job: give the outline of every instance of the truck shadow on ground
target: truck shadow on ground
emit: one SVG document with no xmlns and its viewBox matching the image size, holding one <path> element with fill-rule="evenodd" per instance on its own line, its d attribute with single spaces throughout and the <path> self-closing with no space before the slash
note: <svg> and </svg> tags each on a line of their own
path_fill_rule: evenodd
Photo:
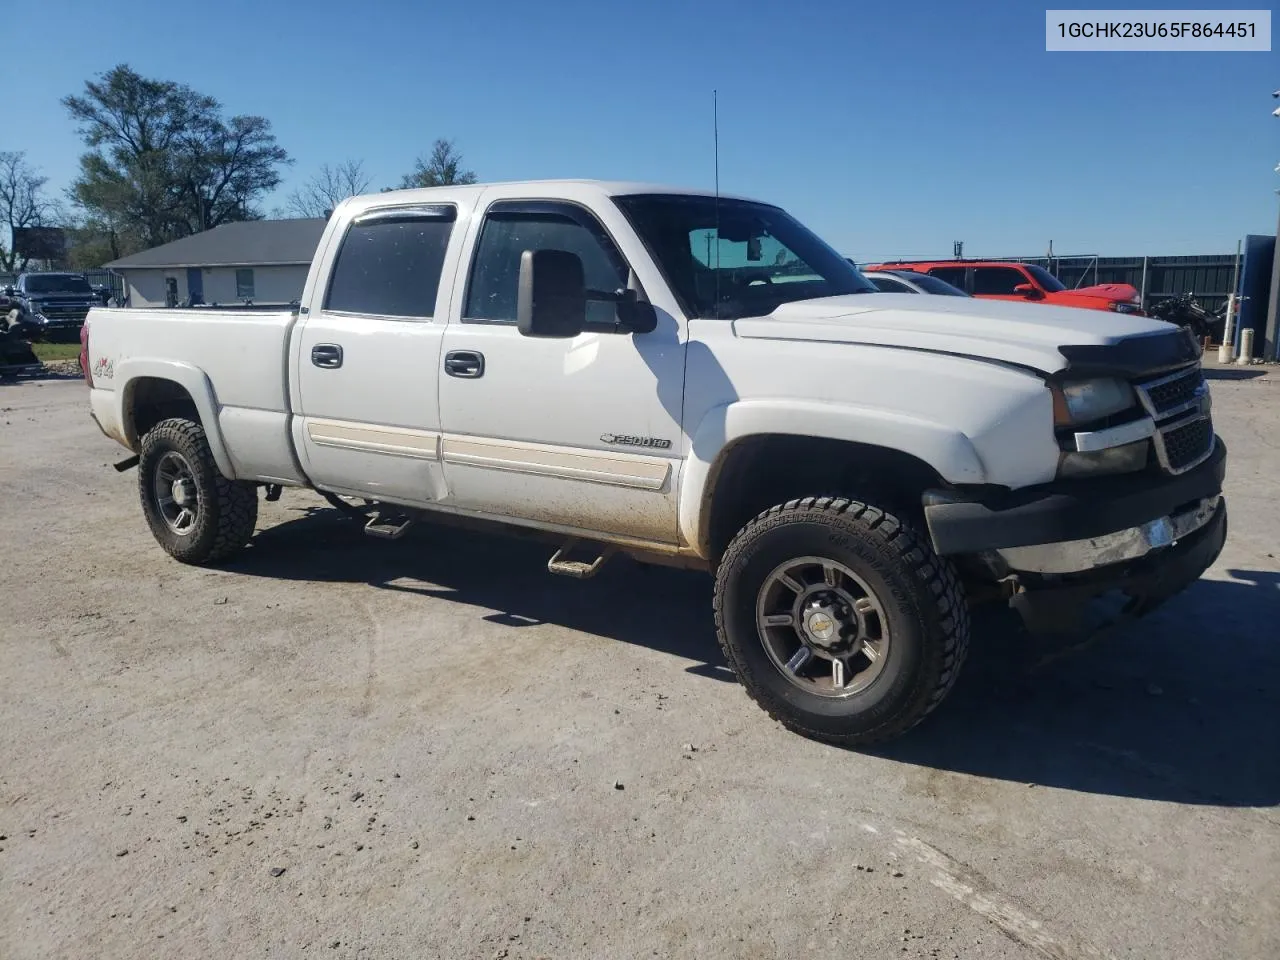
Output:
<svg viewBox="0 0 1280 960">
<path fill-rule="evenodd" d="M 1241 367 L 1207 366 L 1202 369 L 1207 380 L 1248 380 L 1266 376 L 1270 371 L 1266 366 Z"/>
<path fill-rule="evenodd" d="M 902 763 L 1074 791 L 1190 804 L 1275 807 L 1280 799 L 1280 572 L 1232 571 L 1233 581 L 1203 580 L 1143 620 L 1126 626 L 1092 647 L 1053 660 L 1001 613 L 977 619 L 969 662 L 952 694 L 928 721 L 899 741 L 867 752 Z M 417 528 L 397 542 L 371 540 L 333 510 L 318 509 L 259 534 L 231 570 L 243 575 L 324 582 L 353 582 L 476 606 L 484 620 L 513 628 L 548 623 L 657 650 L 694 662 L 687 672 L 734 683 L 716 644 L 710 608 L 710 579 L 703 574 L 643 566 L 618 556 L 586 583 L 548 575 L 544 567 L 551 550 L 545 544 L 442 527 Z"/>
</svg>

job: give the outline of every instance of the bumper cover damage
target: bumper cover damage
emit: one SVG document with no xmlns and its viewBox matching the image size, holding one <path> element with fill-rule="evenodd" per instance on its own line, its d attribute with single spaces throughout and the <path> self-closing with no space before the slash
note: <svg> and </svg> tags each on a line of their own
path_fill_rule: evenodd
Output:
<svg viewBox="0 0 1280 960">
<path fill-rule="evenodd" d="M 1227 508 L 1221 493 L 1225 472 L 1226 448 L 1219 439 L 1210 458 L 1186 474 L 1160 478 L 1156 483 L 1148 473 L 1093 480 L 1060 482 L 1020 491 L 928 491 L 924 498 L 925 518 L 936 549 L 942 555 L 975 557 L 994 580 L 1005 578 L 1014 591 L 1009 601 L 1032 633 L 1077 636 L 1146 614 L 1195 581 L 1219 556 L 1227 533 Z"/>
<path fill-rule="evenodd" d="M 1076 636 L 1093 632 L 1149 613 L 1196 581 L 1221 553 L 1227 533 L 1227 509 L 1225 500 L 1219 499 L 1210 520 L 1193 533 L 1134 562 L 1101 567 L 1085 573 L 1047 579 L 1039 578 L 1024 580 L 1009 602 L 1030 632 L 1041 635 Z"/>
</svg>

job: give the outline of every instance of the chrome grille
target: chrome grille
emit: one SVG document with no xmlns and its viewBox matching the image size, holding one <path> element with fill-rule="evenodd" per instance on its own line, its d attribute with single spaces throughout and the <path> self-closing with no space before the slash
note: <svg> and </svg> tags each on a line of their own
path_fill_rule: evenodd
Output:
<svg viewBox="0 0 1280 960">
<path fill-rule="evenodd" d="M 1202 371 L 1198 367 L 1145 384 L 1144 388 L 1153 408 L 1153 414 L 1160 415 L 1182 408 L 1187 404 L 1199 399 L 1204 382 Z"/>
<path fill-rule="evenodd" d="M 1208 458 L 1214 447 L 1214 433 L 1209 413 L 1210 403 L 1209 391 L 1200 364 L 1173 373 L 1134 384 L 1139 400 L 1156 425 L 1154 440 L 1158 460 L 1165 471 L 1172 474 L 1180 474 L 1193 468 Z"/>
<path fill-rule="evenodd" d="M 1206 416 L 1195 416 L 1193 418 L 1175 423 L 1163 429 L 1156 435 L 1158 446 L 1163 449 L 1162 462 L 1166 463 L 1171 472 L 1182 472 L 1203 460 L 1213 443 L 1213 431 L 1210 419 Z"/>
<path fill-rule="evenodd" d="M 39 307 L 40 313 L 52 320 L 76 320 L 83 321 L 90 309 L 89 305 L 79 304 L 44 304 Z"/>
</svg>

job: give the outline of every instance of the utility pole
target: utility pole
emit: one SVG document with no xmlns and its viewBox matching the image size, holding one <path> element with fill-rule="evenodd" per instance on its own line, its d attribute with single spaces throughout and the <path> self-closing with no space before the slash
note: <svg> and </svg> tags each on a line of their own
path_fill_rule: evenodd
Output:
<svg viewBox="0 0 1280 960">
<path fill-rule="evenodd" d="M 1280 311 L 1280 213 L 1278 213 L 1276 242 L 1274 247 L 1266 323 L 1262 355 L 1263 359 L 1271 360 L 1280 359 L 1280 353 L 1277 349 L 1277 324 Z M 1280 119 L 1280 107 L 1273 111 L 1273 115 Z M 1280 89 L 1273 92 L 1273 98 L 1280 98 Z M 1275 169 L 1280 173 L 1280 164 Z"/>
</svg>

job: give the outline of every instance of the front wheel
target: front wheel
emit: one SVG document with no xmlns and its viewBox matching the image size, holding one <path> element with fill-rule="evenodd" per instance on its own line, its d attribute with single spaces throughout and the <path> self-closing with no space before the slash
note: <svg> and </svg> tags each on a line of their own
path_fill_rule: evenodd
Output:
<svg viewBox="0 0 1280 960">
<path fill-rule="evenodd" d="M 140 500 L 149 526 L 157 542 L 178 561 L 198 565 L 213 564 L 227 558 L 243 547 L 254 533 L 258 506 L 256 485 L 227 479 L 218 471 L 202 425 L 185 419 L 163 420 L 143 437 L 139 466 Z"/>
<path fill-rule="evenodd" d="M 967 651 L 970 620 L 953 565 L 935 554 L 926 540 L 894 516 L 869 505 L 847 499 L 811 498 L 774 506 L 746 525 L 730 544 L 716 573 L 715 608 L 718 636 L 726 658 L 751 697 L 781 724 L 804 736 L 849 747 L 895 738 L 921 721 L 941 701 L 952 686 Z"/>
</svg>

